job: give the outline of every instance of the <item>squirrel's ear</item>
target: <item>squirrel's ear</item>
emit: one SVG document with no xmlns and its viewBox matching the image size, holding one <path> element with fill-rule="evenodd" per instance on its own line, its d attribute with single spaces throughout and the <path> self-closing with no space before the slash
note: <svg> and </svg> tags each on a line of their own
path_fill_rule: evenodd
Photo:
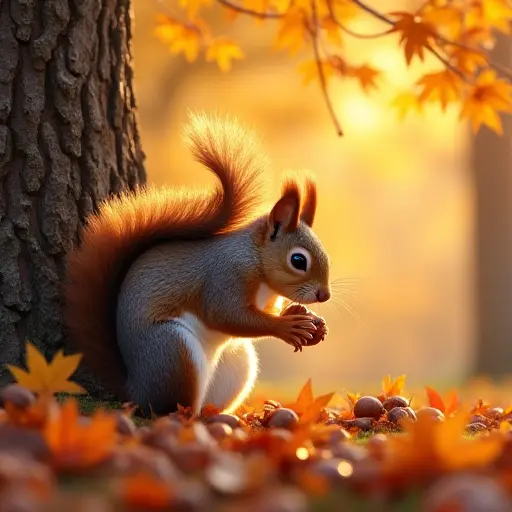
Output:
<svg viewBox="0 0 512 512">
<path fill-rule="evenodd" d="M 301 199 L 300 190 L 296 182 L 289 181 L 284 184 L 282 196 L 272 209 L 268 217 L 268 227 L 270 231 L 270 235 L 271 239 L 275 239 L 280 229 L 289 232 L 294 230 L 298 227 Z"/>
<path fill-rule="evenodd" d="M 303 222 L 310 227 L 312 227 L 314 220 L 316 211 L 317 203 L 317 195 L 316 184 L 312 177 L 308 176 L 305 181 L 305 196 L 302 208 L 300 217 Z"/>
</svg>

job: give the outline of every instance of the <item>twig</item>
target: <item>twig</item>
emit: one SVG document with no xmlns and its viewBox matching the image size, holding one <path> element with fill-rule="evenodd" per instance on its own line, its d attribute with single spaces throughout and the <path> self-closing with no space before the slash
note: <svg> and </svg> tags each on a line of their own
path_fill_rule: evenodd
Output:
<svg viewBox="0 0 512 512">
<path fill-rule="evenodd" d="M 277 19 L 285 17 L 283 13 L 269 13 L 256 11 L 242 7 L 232 3 L 227 0 L 217 0 L 221 5 L 231 10 L 258 18 L 263 19 Z"/>
<path fill-rule="evenodd" d="M 327 4 L 329 15 L 336 25 L 344 32 L 352 37 L 360 39 L 374 39 L 390 34 L 386 31 L 374 34 L 361 34 L 356 32 L 342 24 L 337 17 L 334 11 L 331 0 L 327 0 Z"/>
<path fill-rule="evenodd" d="M 363 2 L 359 0 L 352 0 L 352 4 L 353 3 L 359 7 L 364 11 L 373 16 L 390 25 L 395 25 L 395 22 L 383 14 L 371 7 L 367 5 Z"/>
<path fill-rule="evenodd" d="M 337 117 L 327 90 L 327 84 L 318 46 L 318 20 L 315 0 L 311 0 L 312 12 L 312 19 L 314 27 L 307 27 L 310 33 L 312 38 L 313 47 L 315 59 L 317 66 L 322 93 L 327 107 L 338 134 L 339 136 L 343 136 L 343 131 Z"/>
<path fill-rule="evenodd" d="M 455 74 L 465 82 L 471 82 L 467 75 L 466 75 L 450 63 L 448 59 L 444 57 L 434 48 L 430 46 L 426 48 L 447 68 L 447 69 Z"/>
</svg>

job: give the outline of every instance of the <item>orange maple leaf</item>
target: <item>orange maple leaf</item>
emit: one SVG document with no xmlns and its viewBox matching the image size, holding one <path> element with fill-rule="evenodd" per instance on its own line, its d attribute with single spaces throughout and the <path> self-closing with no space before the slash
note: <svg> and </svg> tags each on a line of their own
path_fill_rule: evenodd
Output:
<svg viewBox="0 0 512 512">
<path fill-rule="evenodd" d="M 403 44 L 407 65 L 410 64 L 414 56 L 417 56 L 420 60 L 424 60 L 424 48 L 430 48 L 437 36 L 436 30 L 432 24 L 424 20 L 420 15 L 403 11 L 389 13 L 389 16 L 396 19 L 394 26 L 389 32 L 392 33 L 396 32 L 400 34 L 400 44 Z"/>
<path fill-rule="evenodd" d="M 306 28 L 306 15 L 302 9 L 296 7 L 292 7 L 287 11 L 285 16 L 280 21 L 279 30 L 274 44 L 274 48 L 279 50 L 288 49 L 292 55 L 297 53 L 302 47 L 309 34 Z"/>
<path fill-rule="evenodd" d="M 22 369 L 12 365 L 6 364 L 7 368 L 15 378 L 18 384 L 38 394 L 53 394 L 58 392 L 77 393 L 87 393 L 84 389 L 77 384 L 68 380 L 77 368 L 82 356 L 79 354 L 65 356 L 62 350 L 57 353 L 49 364 L 41 353 L 32 343 L 26 342 L 26 363 L 28 371 Z"/>
<path fill-rule="evenodd" d="M 333 392 L 315 398 L 312 389 L 312 382 L 310 377 L 301 389 L 295 402 L 286 406 L 286 407 L 294 410 L 300 416 L 300 423 L 313 423 L 317 421 L 322 410 L 328 405 L 335 393 Z"/>
<path fill-rule="evenodd" d="M 342 46 L 343 42 L 340 32 L 340 28 L 336 22 L 332 17 L 333 16 L 328 15 L 323 18 L 320 22 L 320 26 L 326 33 L 327 37 L 327 41 L 334 45 L 338 47 Z"/>
<path fill-rule="evenodd" d="M 464 100 L 460 115 L 461 119 L 467 118 L 471 121 L 473 129 L 476 133 L 481 125 L 486 125 L 493 131 L 501 135 L 503 131 L 501 121 L 499 116 L 499 112 L 504 112 L 508 113 L 512 112 L 512 84 L 498 78 L 494 70 L 488 69 L 481 72 L 477 79 L 476 84 L 471 86 L 468 94 Z"/>
<path fill-rule="evenodd" d="M 421 15 L 424 20 L 436 28 L 436 30 L 452 40 L 457 40 L 460 36 L 462 29 L 464 18 L 464 11 L 457 6 L 451 5 L 435 5 L 432 3 L 425 3 L 424 7 L 421 10 Z"/>
<path fill-rule="evenodd" d="M 476 49 L 467 48 L 456 46 L 449 52 L 450 60 L 454 67 L 464 74 L 473 75 L 477 69 L 485 66 L 487 62 L 486 56 L 483 53 Z"/>
<path fill-rule="evenodd" d="M 405 373 L 393 380 L 390 375 L 385 376 L 382 381 L 382 396 L 385 398 L 392 396 L 402 395 L 405 385 L 406 377 Z"/>
<path fill-rule="evenodd" d="M 226 72 L 230 70 L 232 66 L 232 60 L 236 59 L 239 60 L 243 59 L 245 55 L 236 43 L 226 38 L 216 38 L 208 47 L 206 51 L 206 61 L 208 62 L 215 61 L 221 71 Z"/>
<path fill-rule="evenodd" d="M 111 454 L 115 445 L 117 434 L 117 422 L 114 414 L 109 414 L 102 410 L 98 410 L 84 423 L 84 418 L 80 416 L 78 404 L 75 399 L 68 399 L 63 405 L 51 414 L 46 423 L 43 434 L 52 456 L 52 463 L 55 468 L 65 470 L 72 470 L 88 468 L 106 460 Z"/>
<path fill-rule="evenodd" d="M 382 467 L 385 472 L 399 474 L 403 484 L 407 480 L 434 474 L 441 472 L 482 467 L 492 463 L 499 455 L 503 447 L 504 437 L 499 434 L 469 440 L 463 437 L 464 430 L 467 424 L 468 418 L 467 413 L 459 413 L 442 422 L 438 422 L 428 416 L 421 416 L 416 422 L 405 420 L 404 425 L 405 431 L 403 435 L 389 435 L 389 447 L 386 451 Z"/>
<path fill-rule="evenodd" d="M 203 36 L 206 29 L 206 24 L 201 19 L 196 19 L 192 22 L 187 23 L 183 23 L 169 16 L 163 15 L 157 16 L 157 25 L 154 31 L 155 35 L 160 39 L 160 41 L 167 45 L 171 53 L 178 54 L 183 53 L 188 62 L 192 62 L 196 60 L 203 43 Z"/>
<path fill-rule="evenodd" d="M 443 111 L 446 111 L 448 104 L 458 101 L 464 84 L 460 78 L 455 73 L 450 70 L 444 70 L 438 72 L 430 73 L 423 75 L 416 83 L 421 89 L 418 99 L 421 102 L 427 101 L 440 102 Z"/>
<path fill-rule="evenodd" d="M 372 89 L 378 89 L 377 81 L 381 75 L 381 71 L 374 68 L 366 64 L 359 66 L 350 66 L 347 68 L 346 75 L 356 78 L 364 92 L 368 92 Z"/>
<path fill-rule="evenodd" d="M 458 393 L 454 390 L 448 393 L 445 400 L 443 400 L 439 393 L 433 388 L 427 386 L 426 391 L 430 406 L 438 409 L 442 412 L 447 416 L 448 416 L 456 412 L 459 406 L 460 401 L 458 395 Z"/>
<path fill-rule="evenodd" d="M 140 507 L 144 509 L 166 509 L 170 506 L 175 493 L 171 486 L 154 476 L 143 472 L 125 477 L 121 482 L 119 492 L 122 500 L 127 506 L 134 507 Z"/>
<path fill-rule="evenodd" d="M 51 407 L 56 404 L 40 398 L 37 401 L 25 408 L 17 406 L 11 402 L 5 401 L 4 408 L 8 421 L 14 425 L 26 428 L 41 429 L 45 424 Z"/>
</svg>

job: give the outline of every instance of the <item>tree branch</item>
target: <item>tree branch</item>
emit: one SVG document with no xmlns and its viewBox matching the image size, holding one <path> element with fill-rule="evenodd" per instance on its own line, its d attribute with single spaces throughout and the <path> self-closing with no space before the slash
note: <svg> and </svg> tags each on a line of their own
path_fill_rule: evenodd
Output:
<svg viewBox="0 0 512 512">
<path fill-rule="evenodd" d="M 323 67 L 321 60 L 318 42 L 318 18 L 315 0 L 311 0 L 313 27 L 307 27 L 310 33 L 312 38 L 313 47 L 315 59 L 317 66 L 322 93 L 327 107 L 338 134 L 339 136 L 343 136 L 343 131 L 336 114 L 327 90 L 327 83 Z"/>
<path fill-rule="evenodd" d="M 232 3 L 228 0 L 217 0 L 221 5 L 228 9 L 244 14 L 252 16 L 257 18 L 264 19 L 277 19 L 285 17 L 283 13 L 269 13 L 256 11 L 249 9 L 243 7 Z"/>
</svg>

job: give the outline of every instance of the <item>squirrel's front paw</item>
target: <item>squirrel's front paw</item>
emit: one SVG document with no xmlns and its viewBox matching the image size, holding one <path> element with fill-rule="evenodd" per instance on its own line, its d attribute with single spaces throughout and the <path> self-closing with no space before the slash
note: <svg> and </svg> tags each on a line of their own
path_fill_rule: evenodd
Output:
<svg viewBox="0 0 512 512">
<path fill-rule="evenodd" d="M 299 350 L 302 351 L 302 346 L 306 344 L 314 339 L 314 335 L 317 329 L 313 322 L 314 317 L 310 315 L 292 314 L 288 314 L 279 316 L 280 330 L 278 337 L 295 348 L 295 352 Z"/>
<path fill-rule="evenodd" d="M 281 316 L 290 316 L 295 315 L 304 316 L 308 316 L 313 324 L 316 328 L 311 338 L 307 338 L 299 347 L 295 347 L 295 352 L 299 350 L 302 351 L 302 345 L 310 346 L 315 345 L 324 340 L 328 332 L 328 328 L 324 319 L 314 313 L 305 306 L 300 304 L 293 304 L 284 310 L 281 314 Z"/>
</svg>

